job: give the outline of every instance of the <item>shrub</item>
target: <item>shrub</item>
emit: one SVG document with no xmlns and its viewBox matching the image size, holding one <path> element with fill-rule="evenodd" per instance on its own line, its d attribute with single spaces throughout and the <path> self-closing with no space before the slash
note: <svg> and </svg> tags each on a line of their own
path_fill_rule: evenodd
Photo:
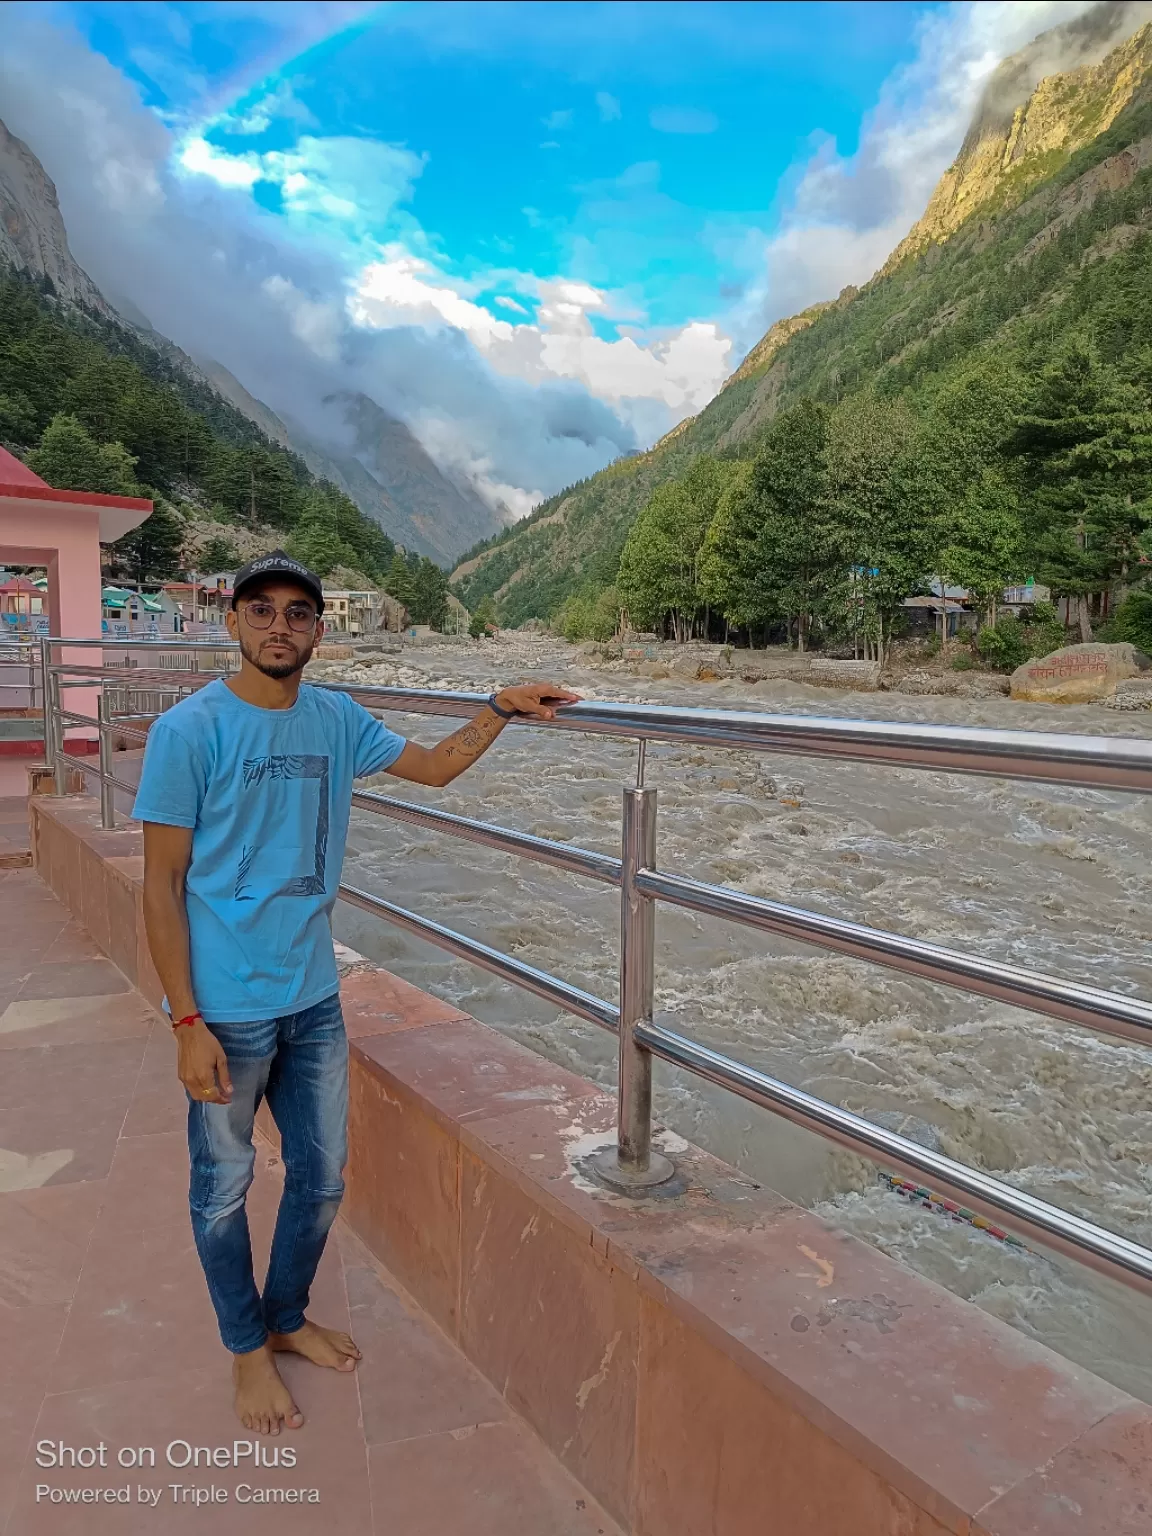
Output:
<svg viewBox="0 0 1152 1536">
<path fill-rule="evenodd" d="M 1006 615 L 998 620 L 996 624 L 983 626 L 977 635 L 976 648 L 981 658 L 989 665 L 1000 670 L 1011 671 L 1028 660 L 1031 654 L 1028 634 L 1025 628 L 1014 615 Z"/>
<path fill-rule="evenodd" d="M 1110 642 L 1129 642 L 1142 652 L 1152 655 L 1152 589 L 1146 588 L 1132 592 L 1119 606 L 1111 618 L 1099 631 L 1099 637 Z"/>
</svg>

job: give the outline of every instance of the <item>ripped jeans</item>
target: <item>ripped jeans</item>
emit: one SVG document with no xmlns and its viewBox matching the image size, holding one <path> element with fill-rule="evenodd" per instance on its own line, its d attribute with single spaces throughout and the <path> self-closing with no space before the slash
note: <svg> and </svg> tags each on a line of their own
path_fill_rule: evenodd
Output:
<svg viewBox="0 0 1152 1536">
<path fill-rule="evenodd" d="M 302 1327 L 311 1285 L 342 1196 L 347 1143 L 347 1043 L 338 993 L 320 1003 L 296 1013 L 254 1022 L 207 1024 L 227 1054 L 234 1095 L 227 1106 L 189 1100 L 190 1203 L 193 1234 L 226 1349 L 237 1354 L 261 1348 L 270 1333 L 291 1333 Z M 254 1170 L 253 1125 L 257 1108 L 265 1096 L 281 1134 L 285 1179 L 262 1296 L 255 1283 L 245 1199 Z"/>
</svg>

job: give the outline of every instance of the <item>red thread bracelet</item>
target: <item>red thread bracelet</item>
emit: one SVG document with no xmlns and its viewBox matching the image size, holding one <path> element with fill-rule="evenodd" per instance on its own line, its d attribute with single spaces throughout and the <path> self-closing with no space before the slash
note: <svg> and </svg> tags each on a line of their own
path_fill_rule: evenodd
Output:
<svg viewBox="0 0 1152 1536">
<path fill-rule="evenodd" d="M 198 1021 L 202 1021 L 202 1015 L 197 1011 L 177 1020 L 173 1020 L 172 1024 L 173 1030 L 185 1025 L 191 1025 Z"/>
</svg>

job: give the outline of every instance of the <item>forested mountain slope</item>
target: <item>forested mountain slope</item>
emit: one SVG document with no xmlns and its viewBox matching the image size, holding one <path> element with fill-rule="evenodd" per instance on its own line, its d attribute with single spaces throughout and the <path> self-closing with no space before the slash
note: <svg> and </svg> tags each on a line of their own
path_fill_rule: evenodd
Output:
<svg viewBox="0 0 1152 1536">
<path fill-rule="evenodd" d="M 1020 55 L 1001 66 L 955 165 L 945 174 L 923 220 L 871 282 L 777 326 L 754 351 L 705 410 L 644 455 L 622 461 L 542 504 L 527 520 L 475 551 L 455 572 L 458 589 L 469 607 L 492 595 L 506 624 L 550 615 L 567 596 L 612 582 L 630 526 L 657 487 L 680 478 L 697 455 L 744 456 L 777 413 L 805 397 L 829 405 L 861 392 L 904 397 L 916 411 L 954 375 L 986 352 L 1037 370 L 1059 346 L 1077 337 L 1108 363 L 1152 347 L 1152 24 L 1146 24 L 1099 59 L 1039 81 L 1024 100 L 1011 104 L 1010 85 L 1031 80 Z M 1100 7 L 1104 27 L 1121 7 Z M 1033 61 L 1046 55 L 1033 44 L 1025 52 Z"/>
</svg>

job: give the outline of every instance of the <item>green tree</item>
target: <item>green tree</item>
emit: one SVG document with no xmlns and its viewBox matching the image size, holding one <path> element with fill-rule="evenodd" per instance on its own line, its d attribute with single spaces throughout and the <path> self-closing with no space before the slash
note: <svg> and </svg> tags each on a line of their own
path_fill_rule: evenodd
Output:
<svg viewBox="0 0 1152 1536">
<path fill-rule="evenodd" d="M 115 495 L 134 495 L 137 490 L 134 473 L 134 460 L 120 443 L 98 443 L 76 418 L 65 413 L 58 413 L 44 430 L 38 447 L 28 456 L 29 467 L 50 485 L 58 489 L 71 489 Z"/>
<path fill-rule="evenodd" d="M 690 639 L 702 614 L 706 626 L 709 601 L 701 570 L 705 539 L 726 488 L 738 470 L 736 465 L 702 455 L 694 461 L 682 480 L 658 487 L 635 522 L 622 551 L 617 583 L 621 600 L 631 620 L 646 628 L 670 622 L 676 639 L 683 641 Z"/>
<path fill-rule="evenodd" d="M 755 458 L 751 478 L 751 494 L 759 527 L 749 553 L 750 607 L 765 612 L 775 611 L 794 621 L 798 650 L 806 650 L 812 622 L 825 609 L 828 591 L 838 576 L 836 542 L 829 537 L 827 452 L 829 416 L 827 408 L 807 399 L 775 418 Z"/>
<path fill-rule="evenodd" d="M 448 608 L 448 574 L 426 556 L 419 560 L 414 572 L 410 572 L 410 613 L 413 623 L 426 624 L 437 630 L 442 629 L 446 620 Z"/>
<path fill-rule="evenodd" d="M 22 445 L 32 442 L 38 434 L 37 414 L 33 403 L 22 390 L 14 390 L 8 393 L 0 393 L 0 440 Z"/>
<path fill-rule="evenodd" d="M 1017 419 L 1012 445 L 1022 461 L 1024 482 L 1030 495 L 1031 534 L 1040 576 L 1056 594 L 1075 601 L 1082 640 L 1091 640 L 1091 600 L 1123 584 L 1140 557 L 1140 534 L 1152 507 L 1152 416 L 1145 391 L 1101 363 L 1089 349 L 1074 342 L 1043 370 L 1031 408 Z"/>
<path fill-rule="evenodd" d="M 1021 577 L 1026 557 L 1026 542 L 1018 495 L 1000 470 L 986 468 L 966 486 L 961 496 L 947 502 L 944 516 L 939 520 L 944 529 L 943 545 L 936 561 L 937 571 L 945 585 L 959 585 L 971 591 L 980 612 L 989 616 L 992 624 L 996 623 L 996 606 L 1003 589 Z"/>
<path fill-rule="evenodd" d="M 921 587 L 931 561 L 940 490 L 931 468 L 918 457 L 919 435 L 916 421 L 905 404 L 861 395 L 846 401 L 831 414 L 828 431 L 828 537 L 837 575 L 835 584 L 850 630 L 862 643 L 865 656 L 885 660 L 904 598 Z"/>
<path fill-rule="evenodd" d="M 395 551 L 384 576 L 383 585 L 385 591 L 411 611 L 414 596 L 413 591 L 412 574 L 406 560 L 401 552 Z"/>
<path fill-rule="evenodd" d="M 470 620 L 469 627 L 469 635 L 473 638 L 482 638 L 487 635 L 490 628 L 496 628 L 496 618 L 494 606 L 491 597 L 484 596 L 478 605 Z"/>
<path fill-rule="evenodd" d="M 700 556 L 700 579 L 702 592 L 710 606 L 724 615 L 727 622 L 738 627 L 748 627 L 770 616 L 758 606 L 760 592 L 755 586 L 754 544 L 759 530 L 756 501 L 752 489 L 752 464 L 751 460 L 738 462 L 718 501 L 716 511 L 706 533 Z"/>
<path fill-rule="evenodd" d="M 338 565 L 350 563 L 351 554 L 342 543 L 337 533 L 330 525 L 320 522 L 308 522 L 295 530 L 288 542 L 290 554 L 320 577 L 327 577 Z"/>
<path fill-rule="evenodd" d="M 617 632 L 620 614 L 620 596 L 617 588 L 613 585 L 598 592 L 588 590 L 575 594 L 565 600 L 553 618 L 551 627 L 569 641 L 592 640 L 603 642 L 612 638 Z"/>
<path fill-rule="evenodd" d="M 107 557 L 110 570 L 114 576 L 131 580 L 138 586 L 171 580 L 180 573 L 183 530 L 181 522 L 164 501 L 156 498 L 152 513 L 137 527 L 109 546 Z"/>
<path fill-rule="evenodd" d="M 212 535 L 201 549 L 199 560 L 199 568 L 205 573 L 234 571 L 240 562 L 238 551 L 233 541 L 222 535 Z"/>
</svg>

